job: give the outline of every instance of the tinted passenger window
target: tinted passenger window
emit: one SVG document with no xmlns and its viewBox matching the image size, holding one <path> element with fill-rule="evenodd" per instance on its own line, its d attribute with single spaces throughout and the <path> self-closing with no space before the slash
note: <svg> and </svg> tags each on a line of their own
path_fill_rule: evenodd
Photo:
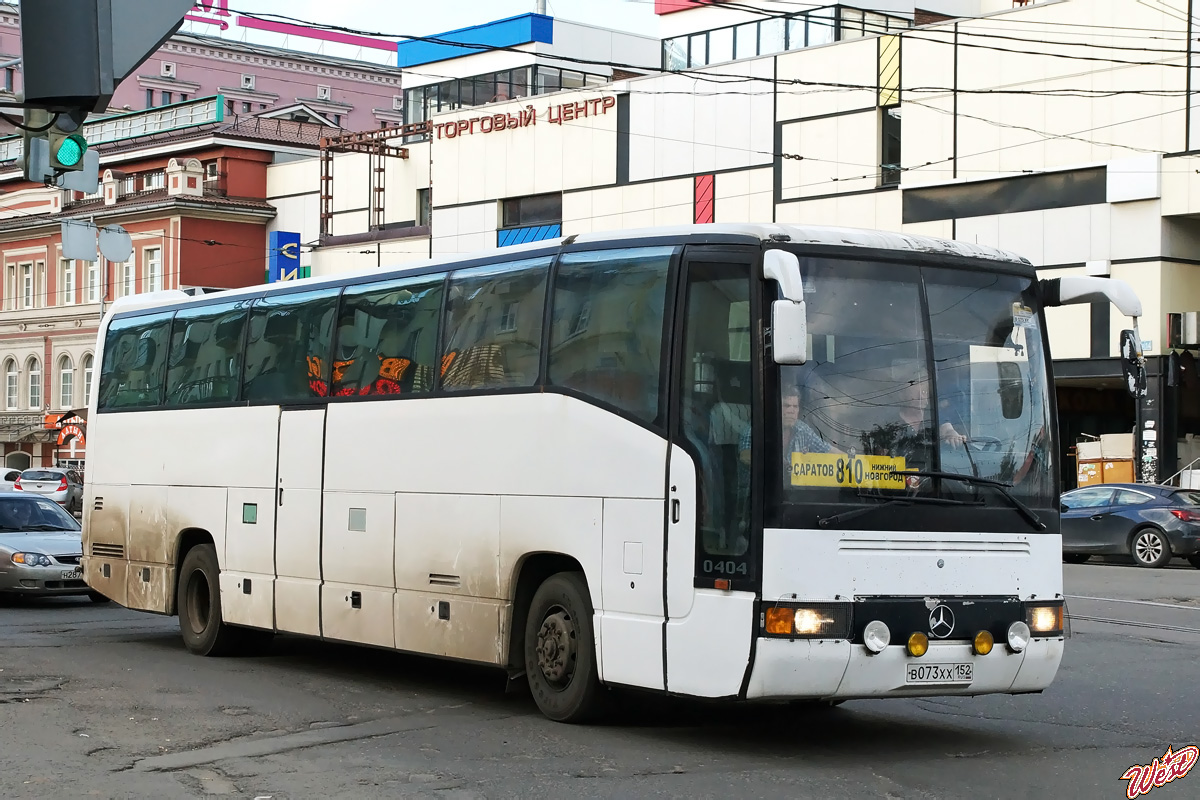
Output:
<svg viewBox="0 0 1200 800">
<path fill-rule="evenodd" d="M 173 323 L 167 378 L 166 404 L 176 406 L 236 401 L 241 376 L 242 346 L 249 306 L 249 300 L 215 306 L 203 306 L 178 312 Z"/>
<path fill-rule="evenodd" d="M 1113 492 L 1111 488 L 1098 487 L 1069 493 L 1062 496 L 1061 502 L 1070 509 L 1095 507 L 1108 505 Z"/>
<path fill-rule="evenodd" d="M 163 313 L 114 321 L 107 332 L 100 378 L 98 408 L 102 410 L 154 407 L 160 405 L 165 373 L 168 341 L 173 313 Z"/>
<path fill-rule="evenodd" d="M 437 332 L 443 297 L 444 275 L 403 279 L 348 289 L 343 296 L 337 336 L 337 356 L 333 365 L 333 396 L 419 394 L 431 391 L 435 372 Z"/>
<path fill-rule="evenodd" d="M 539 369 L 539 351 L 549 257 L 456 271 L 451 276 L 445 326 L 445 348 L 441 366 L 443 387 L 448 391 L 531 386 L 536 381 Z"/>
<path fill-rule="evenodd" d="M 560 262 L 555 281 L 550 340 L 549 381 L 555 385 L 570 388 L 613 405 L 648 423 L 658 417 L 661 382 L 660 370 L 666 278 L 673 251 L 672 247 L 611 250 L 567 255 Z"/>
<path fill-rule="evenodd" d="M 330 367 L 329 359 L 338 290 L 332 289 L 266 298 L 255 302 L 251 311 L 247 343 L 243 398 L 255 402 L 285 403 L 310 401 L 329 394 Z"/>
<path fill-rule="evenodd" d="M 1145 504 L 1152 499 L 1148 496 L 1139 492 L 1121 490 L 1117 490 L 1113 504 L 1121 506 L 1128 506 Z"/>
</svg>

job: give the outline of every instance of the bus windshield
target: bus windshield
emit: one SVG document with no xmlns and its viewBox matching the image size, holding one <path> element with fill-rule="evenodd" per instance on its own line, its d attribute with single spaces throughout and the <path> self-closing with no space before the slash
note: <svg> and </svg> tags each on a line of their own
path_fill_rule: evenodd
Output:
<svg viewBox="0 0 1200 800">
<path fill-rule="evenodd" d="M 977 481 L 940 479 L 901 472 L 941 472 L 1011 484 L 1010 494 L 1034 508 L 1052 508 L 1054 489 L 1046 357 L 1032 279 L 1005 273 L 811 258 L 802 260 L 811 347 L 806 365 L 779 367 L 779 404 L 773 451 L 781 455 L 783 503 L 864 503 L 864 495 L 915 496 L 986 500 L 989 504 L 1004 505 Z"/>
</svg>

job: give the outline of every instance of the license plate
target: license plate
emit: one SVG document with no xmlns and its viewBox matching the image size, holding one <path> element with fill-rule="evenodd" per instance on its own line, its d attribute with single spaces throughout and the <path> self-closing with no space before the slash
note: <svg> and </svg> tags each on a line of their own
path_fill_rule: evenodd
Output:
<svg viewBox="0 0 1200 800">
<path fill-rule="evenodd" d="M 906 666 L 905 684 L 949 684 L 970 683 L 973 679 L 973 663 L 957 663 L 955 664 L 910 664 Z"/>
<path fill-rule="evenodd" d="M 65 570 L 61 572 L 61 579 L 66 580 L 73 580 L 81 578 L 81 570 L 76 569 L 74 570 Z"/>
</svg>

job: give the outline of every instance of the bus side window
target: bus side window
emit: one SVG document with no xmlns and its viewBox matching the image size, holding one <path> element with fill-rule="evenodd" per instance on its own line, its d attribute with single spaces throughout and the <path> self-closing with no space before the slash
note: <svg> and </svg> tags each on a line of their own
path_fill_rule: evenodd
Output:
<svg viewBox="0 0 1200 800">
<path fill-rule="evenodd" d="M 107 334 L 100 379 L 99 406 L 100 410 L 157 407 L 160 403 L 165 374 L 169 336 L 173 312 L 114 321 Z"/>
<path fill-rule="evenodd" d="M 444 326 L 445 351 L 458 353 L 443 372 L 442 387 L 449 391 L 532 386 L 538 378 L 542 324 L 548 270 L 551 258 L 537 258 L 452 272 Z"/>
<path fill-rule="evenodd" d="M 314 398 L 328 396 L 331 368 L 330 361 L 334 318 L 339 289 L 326 289 L 260 299 L 251 309 L 249 334 L 247 340 L 243 398 L 252 402 L 286 403 L 310 401 Z"/>
<path fill-rule="evenodd" d="M 661 358 L 666 280 L 674 247 L 653 247 L 566 254 L 561 260 L 555 280 L 550 339 L 549 382 L 584 394 L 610 404 L 649 424 L 660 416 Z"/>
<path fill-rule="evenodd" d="M 174 323 L 168 369 L 166 403 L 170 405 L 183 405 L 233 401 L 237 399 L 239 377 L 241 373 L 242 341 L 249 303 L 243 300 L 237 303 L 200 307 L 179 312 Z"/>
<path fill-rule="evenodd" d="M 442 302 L 444 275 L 424 276 L 346 289 L 339 318 L 336 360 L 332 395 L 339 396 L 389 395 L 423 393 L 431 390 L 435 355 L 434 351 Z"/>
</svg>

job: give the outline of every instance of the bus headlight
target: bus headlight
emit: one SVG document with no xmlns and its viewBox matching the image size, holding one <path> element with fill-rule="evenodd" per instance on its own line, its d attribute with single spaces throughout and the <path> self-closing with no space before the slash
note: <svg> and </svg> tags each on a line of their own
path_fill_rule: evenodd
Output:
<svg viewBox="0 0 1200 800">
<path fill-rule="evenodd" d="M 872 653 L 878 653 L 883 651 L 890 643 L 890 631 L 886 624 L 879 620 L 875 620 L 870 622 L 865 626 L 863 634 L 863 642 L 867 649 Z"/>
<path fill-rule="evenodd" d="M 1033 636 L 1051 636 L 1060 635 L 1063 631 L 1063 606 L 1060 602 L 1056 604 L 1026 604 L 1025 622 Z"/>
<path fill-rule="evenodd" d="M 764 608 L 761 617 L 762 626 L 766 635 L 793 638 L 849 639 L 851 634 L 851 608 L 849 603 L 778 604 Z"/>
<path fill-rule="evenodd" d="M 1015 653 L 1020 653 L 1026 648 L 1030 640 L 1031 633 L 1027 623 L 1020 621 L 1015 621 L 1009 627 L 1007 633 L 1007 639 L 1008 647 Z"/>
</svg>

